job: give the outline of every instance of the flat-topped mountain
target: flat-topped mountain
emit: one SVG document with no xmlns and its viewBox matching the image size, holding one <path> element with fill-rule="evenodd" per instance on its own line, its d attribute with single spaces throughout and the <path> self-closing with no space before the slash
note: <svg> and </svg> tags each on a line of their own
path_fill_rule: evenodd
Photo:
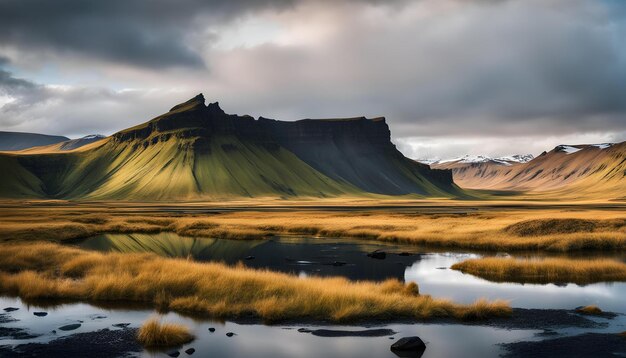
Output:
<svg viewBox="0 0 626 358">
<path fill-rule="evenodd" d="M 105 139 L 65 152 L 6 154 L 0 157 L 0 168 L 11 168 L 15 174 L 3 179 L 0 185 L 0 196 L 81 199 L 172 200 L 214 199 L 236 197 L 278 196 L 283 197 L 308 196 L 318 197 L 377 194 L 390 195 L 454 196 L 463 194 L 453 183 L 450 171 L 433 169 L 404 157 L 390 141 L 390 132 L 384 118 L 308 119 L 292 122 L 227 114 L 216 103 L 206 104 L 201 94 L 174 107 L 170 111 L 147 122 L 118 132 Z"/>
</svg>

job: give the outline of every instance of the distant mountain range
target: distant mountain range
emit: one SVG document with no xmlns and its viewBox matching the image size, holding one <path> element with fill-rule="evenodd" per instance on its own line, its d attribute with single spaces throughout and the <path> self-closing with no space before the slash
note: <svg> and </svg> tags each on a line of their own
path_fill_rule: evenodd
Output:
<svg viewBox="0 0 626 358">
<path fill-rule="evenodd" d="M 437 165 L 452 164 L 463 164 L 486 163 L 490 163 L 500 165 L 511 165 L 521 163 L 525 163 L 530 161 L 535 158 L 532 154 L 518 155 L 514 155 L 501 157 L 492 157 L 480 155 L 466 155 L 462 157 L 442 160 L 434 159 L 417 160 L 420 162 L 425 164 L 439 166 Z"/>
<path fill-rule="evenodd" d="M 484 160 L 464 160 L 442 161 L 431 164 L 432 168 L 452 170 L 455 183 L 464 188 L 478 189 L 509 190 L 529 192 L 554 192 L 561 196 L 594 198 L 626 198 L 626 142 L 579 145 L 560 145 L 527 162 L 530 157 L 520 156 L 517 161 L 508 161 L 501 158 Z"/>
<path fill-rule="evenodd" d="M 50 145 L 70 140 L 67 137 L 50 135 L 32 133 L 10 132 L 0 131 L 0 151 L 17 151 L 33 147 Z"/>
<path fill-rule="evenodd" d="M 226 114 L 216 102 L 206 105 L 202 94 L 174 107 L 170 111 L 147 122 L 103 138 L 83 138 L 81 142 L 70 141 L 11 153 L 0 153 L 0 170 L 7 174 L 0 179 L 0 197 L 121 200 L 193 200 L 241 197 L 316 197 L 413 194 L 421 196 L 457 197 L 465 194 L 453 183 L 451 171 L 434 169 L 404 157 L 390 141 L 390 131 L 384 118 L 310 119 L 291 122 Z"/>
</svg>

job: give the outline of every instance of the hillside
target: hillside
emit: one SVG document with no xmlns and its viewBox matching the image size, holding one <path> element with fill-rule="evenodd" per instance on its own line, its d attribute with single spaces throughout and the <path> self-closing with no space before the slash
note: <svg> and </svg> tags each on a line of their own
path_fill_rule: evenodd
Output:
<svg viewBox="0 0 626 358">
<path fill-rule="evenodd" d="M 85 146 L 88 146 L 93 143 L 105 140 L 106 136 L 100 135 L 90 135 L 75 139 L 70 139 L 66 141 L 61 142 L 48 145 L 34 147 L 25 149 L 18 152 L 25 154 L 33 154 L 54 153 L 75 150 Z"/>
<path fill-rule="evenodd" d="M 526 163 L 513 163 L 509 165 L 503 165 L 491 162 L 477 163 L 462 163 L 454 162 L 434 164 L 431 167 L 452 170 L 455 182 L 460 186 L 465 188 L 499 190 L 511 190 L 527 192 L 551 192 L 555 194 L 575 197 L 622 198 L 626 192 L 626 142 L 615 144 L 581 145 L 560 145 L 551 150 Z"/>
<path fill-rule="evenodd" d="M 205 106 L 204 96 L 200 95 L 172 108 L 169 112 L 137 126 L 116 133 L 110 137 L 70 151 L 3 154 L 6 158 L 0 158 L 0 168 L 11 165 L 21 176 L 4 179 L 0 191 L 1 197 L 27 197 L 36 196 L 44 198 L 122 200 L 173 200 L 222 199 L 236 197 L 319 197 L 378 194 L 387 195 L 457 196 L 464 194 L 453 183 L 450 171 L 432 170 L 427 166 L 405 158 L 390 141 L 390 132 L 384 118 L 371 119 L 359 118 L 286 122 L 226 114 L 216 102 Z"/>
<path fill-rule="evenodd" d="M 32 133 L 12 132 L 0 131 L 0 151 L 17 151 L 29 148 L 54 144 L 70 140 L 66 137 Z"/>
</svg>

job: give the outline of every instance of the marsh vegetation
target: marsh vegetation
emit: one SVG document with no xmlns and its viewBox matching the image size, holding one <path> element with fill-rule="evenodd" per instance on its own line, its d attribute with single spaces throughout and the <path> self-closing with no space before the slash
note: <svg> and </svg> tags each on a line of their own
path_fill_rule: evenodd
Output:
<svg viewBox="0 0 626 358">
<path fill-rule="evenodd" d="M 455 264 L 450 268 L 466 273 L 481 277 L 491 281 L 502 282 L 535 283 L 566 283 L 587 284 L 599 282 L 605 282 L 626 281 L 626 263 L 608 259 L 577 259 L 555 258 L 525 259 L 494 257 L 483 257 L 485 258 L 471 259 Z"/>
<path fill-rule="evenodd" d="M 180 324 L 170 323 L 163 323 L 158 317 L 152 317 L 142 325 L 137 334 L 137 339 L 142 346 L 149 348 L 160 348 L 178 346 L 192 341 L 194 337 L 186 326 Z"/>
<path fill-rule="evenodd" d="M 179 259 L 165 259 L 152 254 L 105 254 L 85 251 L 50 243 L 31 244 L 6 244 L 0 254 L 0 293 L 30 299 L 66 299 L 92 301 L 119 301 L 144 303 L 163 311 L 171 310 L 213 317 L 231 318 L 253 316 L 269 322 L 298 319 L 323 320 L 341 322 L 375 319 L 426 319 L 436 317 L 450 317 L 465 320 L 507 315 L 512 312 L 507 302 L 479 300 L 472 304 L 464 305 L 420 294 L 416 283 L 404 284 L 394 279 L 381 282 L 353 282 L 343 278 L 309 278 L 305 280 L 289 275 L 263 270 L 254 270 L 241 266 L 231 267 L 217 263 L 200 263 Z"/>
<path fill-rule="evenodd" d="M 66 241 L 89 237 L 101 233 L 140 233 L 173 232 L 181 235 L 233 239 L 261 239 L 272 235 L 293 234 L 305 234 L 315 236 L 357 238 L 449 248 L 496 251 L 538 250 L 556 252 L 623 250 L 626 245 L 626 218 L 622 210 L 601 210 L 592 206 L 575 210 L 544 208 L 500 209 L 496 207 L 446 207 L 444 202 L 442 207 L 430 207 L 387 210 L 383 207 L 376 209 L 335 210 L 330 207 L 323 209 L 301 207 L 287 211 L 258 208 L 251 210 L 222 211 L 219 206 L 196 214 L 197 206 L 165 213 L 157 207 L 102 207 L 85 204 L 78 207 L 63 204 L 30 208 L 16 207 L 0 212 L 0 239 L 4 241 L 29 241 L 33 240 Z"/>
</svg>

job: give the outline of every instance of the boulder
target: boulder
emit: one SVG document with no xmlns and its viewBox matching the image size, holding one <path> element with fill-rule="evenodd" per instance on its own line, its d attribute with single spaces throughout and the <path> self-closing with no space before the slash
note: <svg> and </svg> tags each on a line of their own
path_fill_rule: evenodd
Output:
<svg viewBox="0 0 626 358">
<path fill-rule="evenodd" d="M 390 348 L 393 353 L 400 357 L 421 357 L 426 349 L 425 343 L 417 336 L 411 337 L 404 337 L 396 341 Z"/>
</svg>

